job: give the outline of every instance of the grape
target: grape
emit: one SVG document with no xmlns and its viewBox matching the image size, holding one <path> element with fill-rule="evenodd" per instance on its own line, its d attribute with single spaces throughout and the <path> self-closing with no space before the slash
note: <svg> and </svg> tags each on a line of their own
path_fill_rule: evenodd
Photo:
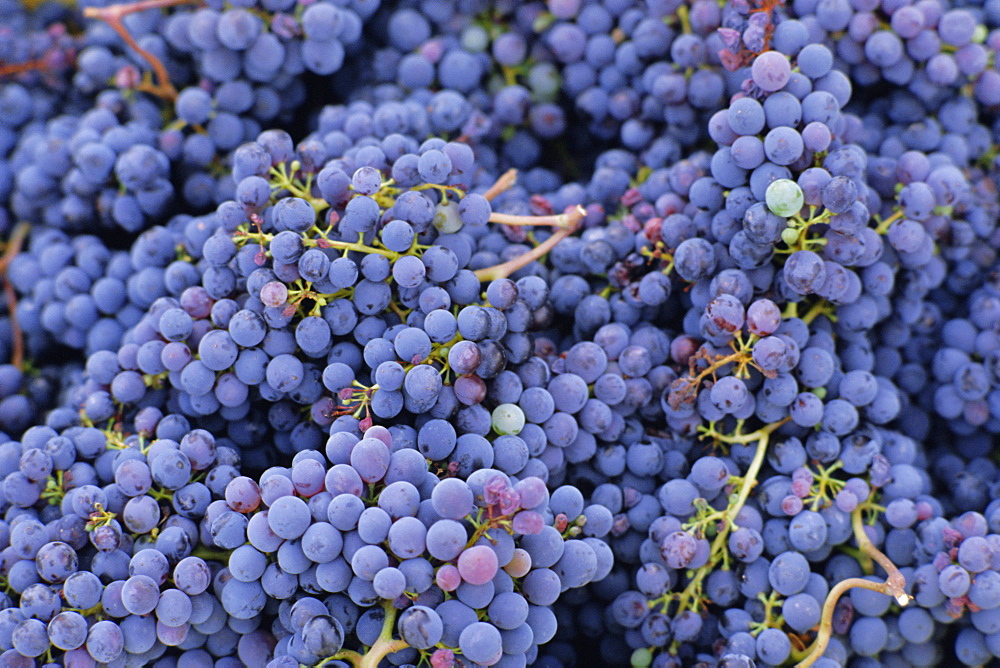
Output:
<svg viewBox="0 0 1000 668">
<path fill-rule="evenodd" d="M 477 545 L 464 550 L 459 556 L 457 566 L 464 582 L 474 585 L 481 585 L 492 580 L 498 569 L 498 562 L 496 553 L 490 547 Z"/>
<path fill-rule="evenodd" d="M 375 482 L 382 479 L 388 469 L 390 458 L 388 448 L 380 440 L 367 438 L 359 442 L 351 452 L 351 464 L 365 482 Z"/>
<path fill-rule="evenodd" d="M 799 552 L 782 552 L 771 562 L 768 572 L 768 576 L 771 586 L 780 593 L 787 596 L 798 593 L 805 588 L 808 577 L 808 565 L 805 559 Z"/>
<path fill-rule="evenodd" d="M 518 405 L 508 403 L 499 405 L 493 410 L 492 417 L 494 431 L 501 436 L 506 435 L 515 435 L 520 433 L 524 426 L 525 422 L 525 416 L 522 410 Z"/>
<path fill-rule="evenodd" d="M 87 624 L 85 618 L 77 612 L 66 611 L 58 614 L 49 621 L 47 629 L 49 639 L 53 646 L 66 650 L 72 650 L 83 645 L 87 639 Z"/>
<path fill-rule="evenodd" d="M 411 646 L 420 649 L 425 649 L 433 646 L 440 642 L 444 629 L 441 616 L 434 609 L 418 605 L 406 609 L 399 617 L 398 626 L 401 637 Z"/>
<path fill-rule="evenodd" d="M 786 217 L 797 214 L 804 204 L 802 189 L 793 181 L 786 179 L 778 179 L 767 186 L 766 197 L 767 206 L 774 214 Z"/>
<path fill-rule="evenodd" d="M 274 501 L 270 506 L 268 513 L 268 524 L 273 532 L 284 539 L 294 539 L 302 535 L 309 526 L 309 517 L 308 508 L 304 501 L 294 496 L 282 496 Z"/>
<path fill-rule="evenodd" d="M 14 628 L 11 637 L 11 643 L 16 651 L 23 656 L 30 657 L 37 657 L 44 653 L 49 646 L 49 641 L 45 624 L 41 621 L 29 618 L 22 621 Z"/>
<path fill-rule="evenodd" d="M 790 643 L 787 636 L 778 629 L 764 629 L 757 638 L 756 645 L 757 654 L 764 660 L 768 662 L 780 662 L 785 660 L 790 652 Z"/>
<path fill-rule="evenodd" d="M 880 651 L 884 646 L 887 639 L 887 631 L 885 623 L 881 619 L 868 617 L 859 618 L 852 626 L 850 637 L 852 647 L 858 652 L 864 655 L 871 655 Z"/>
<path fill-rule="evenodd" d="M 690 564 L 695 557 L 697 548 L 695 539 L 687 533 L 678 531 L 667 536 L 662 543 L 661 551 L 668 565 L 674 568 L 682 568 Z"/>
<path fill-rule="evenodd" d="M 226 500 L 230 507 L 238 512 L 251 512 L 257 508 L 260 502 L 260 489 L 256 482 L 251 478 L 241 476 L 230 481 L 226 488 Z"/>
<path fill-rule="evenodd" d="M 124 647 L 124 637 L 120 627 L 112 621 L 98 621 L 89 629 L 86 642 L 87 651 L 95 660 L 103 662 L 110 662 L 122 654 Z"/>
<path fill-rule="evenodd" d="M 342 624 L 334 617 L 325 614 L 321 614 L 310 618 L 303 627 L 302 632 L 303 642 L 307 650 L 316 656 L 330 656 L 338 652 L 343 645 L 344 637 L 344 630 Z"/>
<path fill-rule="evenodd" d="M 376 573 L 373 583 L 376 592 L 380 597 L 391 600 L 399 596 L 405 591 L 406 581 L 405 575 L 396 568 L 389 568 L 385 568 Z"/>
<path fill-rule="evenodd" d="M 474 499 L 473 494 L 466 483 L 458 479 L 444 479 L 433 488 L 431 499 L 434 509 L 443 519 L 461 520 L 472 511 Z"/>
<path fill-rule="evenodd" d="M 763 106 L 753 98 L 745 97 L 734 102 L 727 111 L 729 125 L 735 133 L 746 136 L 758 134 L 764 128 L 765 122 Z"/>
<path fill-rule="evenodd" d="M 500 633 L 495 626 L 482 622 L 476 622 L 464 628 L 461 633 L 458 645 L 465 656 L 474 661 L 486 665 L 491 665 L 499 659 L 502 653 L 502 643 Z"/>
<path fill-rule="evenodd" d="M 39 549 L 35 558 L 36 567 L 41 577 L 48 582 L 62 582 L 75 572 L 78 566 L 78 558 L 71 546 L 62 542 L 51 542 L 45 544 Z"/>
</svg>

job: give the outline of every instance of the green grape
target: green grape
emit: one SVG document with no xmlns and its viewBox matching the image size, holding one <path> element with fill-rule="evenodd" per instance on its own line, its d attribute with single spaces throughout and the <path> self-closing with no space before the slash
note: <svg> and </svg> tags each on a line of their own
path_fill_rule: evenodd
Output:
<svg viewBox="0 0 1000 668">
<path fill-rule="evenodd" d="M 521 432 L 525 424 L 525 417 L 521 408 L 515 404 L 508 403 L 497 406 L 492 413 L 492 422 L 493 430 L 499 435 L 516 435 Z"/>
<path fill-rule="evenodd" d="M 768 207 L 775 214 L 784 217 L 789 217 L 799 213 L 804 203 L 804 193 L 797 183 L 788 179 L 778 179 L 769 185 L 765 193 L 765 200 Z"/>
<path fill-rule="evenodd" d="M 456 232 L 462 228 L 463 224 L 458 213 L 458 207 L 456 203 L 449 201 L 444 202 L 446 203 L 438 204 L 436 208 L 433 223 L 440 233 L 445 234 L 451 234 Z"/>
<path fill-rule="evenodd" d="M 558 70 L 553 64 L 546 62 L 540 62 L 531 68 L 527 76 L 527 85 L 539 102 L 551 102 L 557 98 L 560 88 L 561 78 Z"/>
<path fill-rule="evenodd" d="M 789 227 L 782 231 L 781 236 L 786 245 L 791 246 L 797 241 L 799 235 L 799 231 L 794 228 Z"/>
<path fill-rule="evenodd" d="M 651 665 L 653 657 L 651 651 L 647 648 L 641 648 L 634 650 L 630 658 L 630 663 L 633 668 L 644 668 Z"/>
<path fill-rule="evenodd" d="M 476 25 L 472 25 L 465 29 L 461 35 L 460 39 L 462 47 L 468 51 L 475 53 L 479 53 L 484 51 L 489 47 L 490 41 L 489 35 L 483 27 Z"/>
</svg>

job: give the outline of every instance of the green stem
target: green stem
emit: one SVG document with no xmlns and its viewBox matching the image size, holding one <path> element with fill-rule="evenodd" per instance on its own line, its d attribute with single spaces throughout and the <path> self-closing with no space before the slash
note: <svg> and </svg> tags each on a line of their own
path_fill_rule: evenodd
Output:
<svg viewBox="0 0 1000 668">
<path fill-rule="evenodd" d="M 492 529 L 496 529 L 507 530 L 503 525 L 510 521 L 504 517 L 498 518 L 491 518 L 482 524 L 478 526 L 473 534 L 467 542 L 465 550 L 472 547 L 484 536 L 489 537 L 487 532 Z"/>
<path fill-rule="evenodd" d="M 400 257 L 400 253 L 376 248 L 365 244 L 359 240 L 364 236 L 361 235 L 358 242 L 348 242 L 325 239 L 321 242 L 315 241 L 312 243 L 306 243 L 307 246 L 314 245 L 320 247 L 327 247 L 345 250 L 346 251 L 356 251 L 368 254 L 378 254 L 384 256 L 390 260 L 394 260 Z"/>
<path fill-rule="evenodd" d="M 409 189 L 413 191 L 430 190 L 436 190 L 440 193 L 442 198 L 446 198 L 448 194 L 454 194 L 456 197 L 461 198 L 465 196 L 465 192 L 459 188 L 453 186 L 429 183 L 425 183 L 411 188 Z"/>
<path fill-rule="evenodd" d="M 293 161 L 289 166 L 283 163 L 271 168 L 270 174 L 275 180 L 272 184 L 272 194 L 279 190 L 286 190 L 292 195 L 308 201 L 317 214 L 329 207 L 328 203 L 321 198 L 313 196 L 310 191 L 311 179 L 308 185 L 302 183 L 294 178 L 295 173 L 302 167 L 298 161 Z"/>
<path fill-rule="evenodd" d="M 890 216 L 879 222 L 875 230 L 880 235 L 886 234 L 890 226 L 899 219 L 903 218 L 903 214 L 902 210 L 897 210 Z"/>
<path fill-rule="evenodd" d="M 392 638 L 398 610 L 389 601 L 382 603 L 385 614 L 382 630 L 377 640 L 364 655 L 350 650 L 343 650 L 319 663 L 316 668 L 324 666 L 330 662 L 337 660 L 346 661 L 356 668 L 377 668 L 384 658 L 390 654 L 409 647 L 405 641 Z"/>
<path fill-rule="evenodd" d="M 692 33 L 692 27 L 689 16 L 689 11 L 687 5 L 682 4 L 675 10 L 675 14 L 679 20 L 684 34 L 688 34 Z"/>
<path fill-rule="evenodd" d="M 208 561 L 208 560 L 217 561 L 224 563 L 228 563 L 228 559 L 231 554 L 231 550 L 218 550 L 205 547 L 198 547 L 192 551 L 191 555 L 202 559 Z"/>
<path fill-rule="evenodd" d="M 762 622 L 751 624 L 751 634 L 756 637 L 762 631 L 767 628 L 775 628 L 780 629 L 783 623 L 783 619 L 781 615 L 773 616 L 776 608 L 780 609 L 781 604 L 783 600 L 777 591 L 772 591 L 769 595 L 759 594 L 757 598 L 764 606 L 764 618 Z"/>
<path fill-rule="evenodd" d="M 817 317 L 822 314 L 830 308 L 830 304 L 825 300 L 821 299 L 801 318 L 805 324 L 810 325 L 815 319 Z"/>
<path fill-rule="evenodd" d="M 765 459 L 768 444 L 771 434 L 787 422 L 789 418 L 763 427 L 750 434 L 721 438 L 727 442 L 734 443 L 744 443 L 756 440 L 758 444 L 755 456 L 742 479 L 739 493 L 719 519 L 718 532 L 711 544 L 708 562 L 694 572 L 684 590 L 678 594 L 669 594 L 650 603 L 651 608 L 667 603 L 675 597 L 678 603 L 677 613 L 687 610 L 692 601 L 701 598 L 703 580 L 722 562 L 724 569 L 728 569 L 728 547 L 727 542 L 735 521 L 756 483 L 757 477 Z"/>
<path fill-rule="evenodd" d="M 745 482 L 741 487 L 739 495 L 735 503 L 731 505 L 728 514 L 729 524 L 735 519 L 746 502 L 752 489 L 756 483 L 758 474 L 764 462 L 768 444 L 771 434 L 791 419 L 786 418 L 778 422 L 768 425 L 755 432 L 758 436 L 758 445 L 753 459 L 744 477 Z"/>
</svg>

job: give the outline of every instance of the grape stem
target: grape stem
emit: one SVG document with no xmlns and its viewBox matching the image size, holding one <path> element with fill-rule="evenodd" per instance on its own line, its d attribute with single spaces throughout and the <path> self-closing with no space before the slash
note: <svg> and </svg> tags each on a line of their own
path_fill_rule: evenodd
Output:
<svg viewBox="0 0 1000 668">
<path fill-rule="evenodd" d="M 859 505 L 852 513 L 852 526 L 856 540 L 860 549 L 882 567 L 886 571 L 887 575 L 885 584 L 888 588 L 888 593 L 895 598 L 899 605 L 904 606 L 908 603 L 911 597 L 905 591 L 905 578 L 892 561 L 880 550 L 873 544 L 866 531 L 862 517 L 864 506 Z"/>
<path fill-rule="evenodd" d="M 489 222 L 513 226 L 550 226 L 562 228 L 571 227 L 575 229 L 576 221 L 572 221 L 567 214 L 540 216 L 530 216 L 492 212 L 489 218 Z"/>
<path fill-rule="evenodd" d="M 490 201 L 512 187 L 516 183 L 517 177 L 517 170 L 512 168 L 499 177 L 496 181 L 483 195 L 484 198 Z"/>
<path fill-rule="evenodd" d="M 824 299 L 821 299 L 814 304 L 806 314 L 801 317 L 804 323 L 810 326 L 814 320 L 821 315 L 825 315 L 830 321 L 835 321 L 836 316 L 827 312 L 832 305 Z"/>
<path fill-rule="evenodd" d="M 14 76 L 28 72 L 35 71 L 46 71 L 49 67 L 49 63 L 47 59 L 43 58 L 39 58 L 20 63 L 0 64 L 0 77 Z"/>
<path fill-rule="evenodd" d="M 741 487 L 738 497 L 727 512 L 728 524 L 732 525 L 742 508 L 745 504 L 753 487 L 756 486 L 757 476 L 764 462 L 770 437 L 778 429 L 791 419 L 786 417 L 780 421 L 768 425 L 751 434 L 729 440 L 724 437 L 720 439 L 731 444 L 741 442 L 747 443 L 757 440 L 757 448 L 747 472 L 743 478 L 744 482 Z"/>
<path fill-rule="evenodd" d="M 778 429 L 791 419 L 786 418 L 780 421 L 770 424 L 748 434 L 718 435 L 718 440 L 731 444 L 757 442 L 757 449 L 745 475 L 741 477 L 740 490 L 734 499 L 731 495 L 729 506 L 715 517 L 719 524 L 718 532 L 710 546 L 709 559 L 705 565 L 696 570 L 682 592 L 678 594 L 667 593 L 666 597 L 650 603 L 651 608 L 675 598 L 679 602 L 675 615 L 687 610 L 701 598 L 702 581 L 721 563 L 728 570 L 728 558 L 727 541 L 739 514 L 749 497 L 751 491 L 756 485 L 758 474 L 764 462 L 770 437 Z"/>
<path fill-rule="evenodd" d="M 510 534 L 510 517 L 501 515 L 494 517 L 494 505 L 490 505 L 485 509 L 486 515 L 485 522 L 483 516 L 484 509 L 480 508 L 475 519 L 470 515 L 466 518 L 475 528 L 474 532 L 467 542 L 465 549 L 473 547 L 483 536 L 492 541 L 487 532 L 491 529 L 498 529 L 507 530 Z"/>
<path fill-rule="evenodd" d="M 690 20 L 688 6 L 681 4 L 674 12 L 680 23 L 684 34 L 690 34 L 693 32 Z"/>
<path fill-rule="evenodd" d="M 404 640 L 392 638 L 397 611 L 392 602 L 384 601 L 383 606 L 385 616 L 381 632 L 375 643 L 363 654 L 350 650 L 343 650 L 317 664 L 317 668 L 324 666 L 333 661 L 346 661 L 356 668 L 377 668 L 385 657 L 390 654 L 409 647 Z"/>
<path fill-rule="evenodd" d="M 693 401 L 697 395 L 702 383 L 710 376 L 715 379 L 717 372 L 723 367 L 729 364 L 736 364 L 736 369 L 733 375 L 739 378 L 745 378 L 749 377 L 748 365 L 752 365 L 763 372 L 752 359 L 752 348 L 757 340 L 756 335 L 752 335 L 745 341 L 739 331 L 729 345 L 733 354 L 713 356 L 701 351 L 690 357 L 689 364 L 689 376 L 679 378 L 672 387 L 668 397 L 671 407 L 676 408 L 683 403 Z M 710 365 L 696 373 L 698 362 L 706 361 Z"/>
<path fill-rule="evenodd" d="M 307 246 L 314 245 L 320 248 L 333 248 L 344 251 L 344 256 L 349 251 L 355 251 L 367 254 L 376 254 L 381 255 L 393 261 L 402 255 L 392 251 L 379 249 L 368 245 L 363 242 L 363 233 L 359 233 L 359 240 L 355 243 L 328 239 L 316 240 L 315 244 L 306 243 Z"/>
<path fill-rule="evenodd" d="M 750 633 L 755 637 L 761 632 L 768 628 L 776 628 L 780 630 L 784 622 L 782 614 L 775 615 L 776 611 L 780 613 L 781 607 L 783 600 L 781 596 L 775 589 L 769 594 L 759 593 L 756 599 L 763 604 L 764 608 L 763 620 L 759 622 L 755 622 L 751 623 L 751 629 Z"/>
<path fill-rule="evenodd" d="M 227 550 L 218 550 L 205 547 L 198 547 L 192 551 L 191 555 L 202 559 L 206 561 L 218 561 L 227 564 L 231 551 Z"/>
<path fill-rule="evenodd" d="M 830 591 L 823 605 L 819 630 L 816 638 L 804 659 L 795 665 L 799 668 L 808 668 L 824 654 L 832 634 L 832 618 L 839 598 L 847 591 L 853 588 L 862 588 L 881 593 L 894 597 L 899 605 L 905 606 L 911 598 L 905 591 L 905 578 L 892 561 L 873 544 L 867 534 L 862 518 L 862 506 L 851 512 L 853 530 L 859 549 L 883 567 L 888 574 L 885 582 L 879 583 L 860 578 L 848 578 L 836 584 Z"/>
<path fill-rule="evenodd" d="M 547 223 L 559 225 L 559 229 L 542 243 L 532 250 L 514 259 L 504 263 L 475 271 L 475 275 L 482 282 L 487 282 L 501 278 L 505 278 L 547 253 L 563 239 L 573 233 L 586 213 L 583 208 L 578 206 L 567 214 L 551 217 L 543 217 L 559 219 L 559 223 Z M 495 222 L 492 215 L 490 220 Z"/>
<path fill-rule="evenodd" d="M 882 235 L 886 234 L 890 226 L 895 222 L 903 218 L 904 216 L 902 210 L 897 210 L 891 215 L 883 220 L 879 221 L 875 230 L 878 234 Z"/>
<path fill-rule="evenodd" d="M 172 102 L 177 99 L 177 91 L 171 82 L 166 68 L 163 63 L 156 55 L 141 47 L 122 22 L 123 17 L 136 12 L 185 4 L 200 4 L 200 0 L 141 0 L 137 2 L 117 4 L 105 7 L 88 7 L 84 9 L 84 17 L 103 20 L 122 38 L 124 42 L 148 63 L 156 75 L 157 83 L 143 82 L 137 88 Z"/>
<path fill-rule="evenodd" d="M 16 226 L 9 239 L 0 260 L 0 280 L 2 280 L 4 296 L 7 304 L 12 336 L 12 353 L 11 364 L 21 371 L 24 366 L 25 350 L 23 332 L 18 323 L 16 315 L 17 305 L 17 298 L 14 288 L 7 276 L 10 264 L 21 251 L 25 239 L 31 227 L 28 222 L 21 222 Z"/>
<path fill-rule="evenodd" d="M 269 175 L 273 179 L 271 184 L 272 194 L 285 189 L 294 196 L 307 200 L 318 214 L 329 207 L 328 203 L 320 197 L 314 197 L 311 193 L 313 174 L 308 174 L 303 182 L 295 176 L 301 169 L 301 163 L 296 160 L 289 164 L 283 163 L 271 168 Z"/>
</svg>

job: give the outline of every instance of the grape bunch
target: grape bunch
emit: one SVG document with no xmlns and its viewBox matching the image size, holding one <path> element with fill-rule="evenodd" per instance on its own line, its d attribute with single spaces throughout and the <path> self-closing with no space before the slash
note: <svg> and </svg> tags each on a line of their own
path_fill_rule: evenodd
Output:
<svg viewBox="0 0 1000 668">
<path fill-rule="evenodd" d="M 185 644 L 202 647 L 210 638 L 234 650 L 241 634 L 254 631 L 248 626 L 219 635 L 228 620 L 215 593 L 227 578 L 220 574 L 227 554 L 217 550 L 216 529 L 209 519 L 240 464 L 238 450 L 216 442 L 208 431 L 191 428 L 186 418 L 147 407 L 134 416 L 141 433 L 127 436 L 118 428 L 73 425 L 73 415 L 59 431 L 48 425 L 28 428 L 21 442 L 9 441 L 2 446 L 4 498 L 12 510 L 4 524 L 3 548 L 7 604 L 4 614 L 5 642 L 18 657 L 36 657 L 65 651 L 65 661 L 154 661 L 169 647 Z"/>
<path fill-rule="evenodd" d="M 566 588 L 577 588 L 602 579 L 611 568 L 612 556 L 597 527 L 579 538 L 583 499 L 574 487 L 558 488 L 550 494 L 541 478 L 523 477 L 515 482 L 498 469 L 480 468 L 464 475 L 440 477 L 428 469 L 427 461 L 418 449 L 397 445 L 388 429 L 372 425 L 358 438 L 357 429 L 333 432 L 325 456 L 309 449 L 298 452 L 290 469 L 271 467 L 257 480 L 244 476 L 231 479 L 226 488 L 227 509 L 213 521 L 231 527 L 215 543 L 233 550 L 228 566 L 232 577 L 221 599 L 229 614 L 244 620 L 258 615 L 270 599 L 289 607 L 287 620 L 280 615 L 275 652 L 307 665 L 345 656 L 357 644 L 370 648 L 365 657 L 393 655 L 405 662 L 454 660 L 455 654 L 484 665 L 534 654 L 555 632 L 555 618 L 549 608 Z"/>
</svg>

